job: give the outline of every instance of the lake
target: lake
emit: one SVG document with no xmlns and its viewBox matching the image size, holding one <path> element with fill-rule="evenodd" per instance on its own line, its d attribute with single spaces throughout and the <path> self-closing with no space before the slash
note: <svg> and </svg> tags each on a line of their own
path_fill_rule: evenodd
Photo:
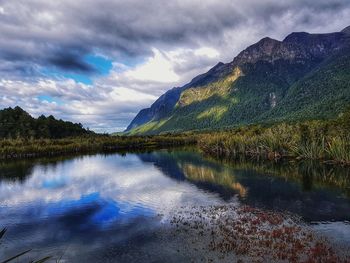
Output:
<svg viewBox="0 0 350 263">
<path fill-rule="evenodd" d="M 52 260 L 60 259 L 65 262 L 179 262 L 204 261 L 211 251 L 204 248 L 200 252 L 192 240 L 193 234 L 185 232 L 178 235 L 172 231 L 168 231 L 170 218 L 182 210 L 229 205 L 233 207 L 247 206 L 263 210 L 287 214 L 299 218 L 301 223 L 319 235 L 326 238 L 332 245 L 346 249 L 350 247 L 350 170 L 343 167 L 302 162 L 279 162 L 247 160 L 218 161 L 204 156 L 192 149 L 176 149 L 134 153 L 114 153 L 0 162 L 0 228 L 6 227 L 7 231 L 0 245 L 0 261 L 24 250 L 31 249 L 19 262 L 24 262 L 46 256 L 52 256 Z"/>
</svg>

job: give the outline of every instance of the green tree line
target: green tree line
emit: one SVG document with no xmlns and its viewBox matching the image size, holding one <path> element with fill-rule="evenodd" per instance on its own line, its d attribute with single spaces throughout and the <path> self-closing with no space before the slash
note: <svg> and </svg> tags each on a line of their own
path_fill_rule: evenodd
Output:
<svg viewBox="0 0 350 263">
<path fill-rule="evenodd" d="M 84 128 L 83 129 L 83 125 L 79 123 L 74 123 L 57 119 L 51 115 L 47 117 L 43 115 L 39 116 L 38 118 L 34 118 L 29 114 L 18 106 L 14 108 L 6 108 L 0 111 L 0 138 L 51 138 L 55 139 L 62 138 L 79 136 L 86 135 L 94 133 Z"/>
</svg>

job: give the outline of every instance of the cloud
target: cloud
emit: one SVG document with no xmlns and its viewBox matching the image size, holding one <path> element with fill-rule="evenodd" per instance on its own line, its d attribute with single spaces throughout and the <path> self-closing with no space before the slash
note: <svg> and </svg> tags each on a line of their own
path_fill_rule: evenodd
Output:
<svg viewBox="0 0 350 263">
<path fill-rule="evenodd" d="M 116 0 L 65 0 L 57 1 L 35 0 L 1 0 L 0 5 L 0 73 L 3 81 L 14 81 L 13 83 L 1 82 L 0 106 L 9 106 L 19 102 L 26 109 L 35 114 L 41 110 L 45 113 L 51 113 L 63 118 L 79 119 L 100 131 L 104 129 L 109 131 L 118 127 L 122 129 L 142 107 L 149 106 L 153 99 L 174 86 L 181 86 L 220 61 L 228 62 L 244 48 L 266 36 L 282 39 L 292 31 L 325 32 L 339 31 L 350 24 L 350 2 L 346 0 L 297 0 L 293 1 L 227 0 L 218 1 L 210 0 L 178 0 L 165 2 L 160 0 L 141 1 L 133 0 L 126 1 Z M 97 55 L 103 56 L 115 66 L 103 75 L 98 73 L 98 63 L 85 58 Z M 80 80 L 72 74 L 83 74 L 93 84 L 84 86 L 69 79 Z M 38 94 L 53 96 L 61 101 L 45 102 L 37 99 Z M 11 92 L 5 86 L 10 86 L 17 85 Z M 30 93 L 32 97 L 22 97 L 22 93 Z M 130 101 L 123 101 L 126 96 Z"/>
<path fill-rule="evenodd" d="M 174 72 L 173 67 L 173 62 L 157 49 L 153 49 L 154 56 L 149 58 L 145 63 L 140 66 L 126 72 L 125 73 L 126 78 L 132 78 L 137 80 L 146 81 L 154 81 L 167 83 L 171 82 L 175 82 L 179 80 L 179 76 Z"/>
<path fill-rule="evenodd" d="M 179 204 L 190 201 L 195 203 L 199 201 L 203 204 L 211 204 L 220 203 L 221 201 L 217 195 L 203 192 L 198 190 L 195 185 L 187 183 L 177 183 L 175 189 L 173 179 L 164 175 L 165 174 L 154 166 L 154 162 L 149 163 L 145 163 L 136 155 L 132 154 L 125 157 L 112 155 L 99 158 L 86 156 L 81 158 L 72 159 L 67 162 L 63 162 L 56 165 L 37 165 L 27 174 L 28 178 L 24 182 L 14 182 L 9 186 L 7 181 L 0 182 L 0 197 L 2 201 L 1 205 L 6 206 L 20 206 L 24 203 L 43 203 L 48 204 L 61 201 L 78 200 L 84 196 L 98 192 L 100 196 L 106 200 L 112 200 L 116 202 L 123 203 L 127 206 L 137 206 L 141 199 L 146 207 L 156 209 L 163 211 L 173 208 L 175 204 Z M 153 207 L 152 204 L 157 204 L 158 207 Z M 55 185 L 59 187 L 47 187 Z M 156 160 L 161 157 L 155 156 Z M 162 199 L 162 203 L 157 201 Z M 212 198 L 208 199 L 209 194 Z M 193 192 L 197 192 L 194 196 Z M 18 195 L 19 192 L 23 194 Z"/>
<path fill-rule="evenodd" d="M 247 41 L 231 38 L 229 34 L 244 30 L 253 33 L 252 38 L 268 34 L 279 35 L 295 30 L 340 30 L 346 22 L 346 15 L 349 15 L 350 4 L 346 0 L 320 1 L 307 1 L 303 0 L 289 1 L 264 1 L 252 0 L 243 2 L 239 0 L 223 0 L 219 2 L 213 0 L 171 1 L 165 2 L 159 0 L 143 1 L 81 0 L 71 1 L 67 0 L 55 1 L 33 0 L 3 0 L 1 4 L 0 22 L 1 42 L 2 57 L 27 61 L 29 59 L 42 64 L 46 63 L 65 67 L 64 58 L 58 59 L 67 52 L 66 58 L 72 50 L 77 54 L 72 61 L 71 69 L 77 68 L 79 70 L 87 66 L 81 63 L 82 59 L 76 59 L 96 50 L 101 50 L 105 53 L 116 58 L 128 56 L 136 56 L 143 57 L 152 55 L 154 46 L 160 50 L 171 50 L 175 47 L 186 48 L 201 47 L 207 43 L 213 46 L 225 46 L 225 50 L 219 50 L 226 56 L 233 56 L 234 46 Z M 228 40 L 233 40 L 230 47 L 224 42 Z M 329 19 L 321 20 L 320 16 L 325 16 Z M 57 59 L 52 59 L 52 55 Z"/>
<path fill-rule="evenodd" d="M 55 258 L 60 258 L 64 253 L 64 258 L 70 262 L 82 262 L 82 257 L 88 257 L 90 253 L 96 255 L 105 255 L 97 258 L 105 258 L 111 244 L 118 248 L 121 242 L 131 244 L 136 244 L 135 250 L 138 258 L 140 254 L 140 248 L 134 241 L 139 239 L 140 233 L 151 236 L 148 240 L 154 240 L 154 227 L 159 228 L 159 220 L 166 220 L 172 217 L 174 210 L 184 205 L 200 205 L 204 206 L 221 204 L 224 202 L 218 194 L 200 190 L 191 183 L 175 180 L 157 168 L 159 161 L 164 157 L 175 166 L 177 162 L 162 153 L 152 157 L 152 162 L 144 162 L 141 155 L 129 154 L 125 156 L 112 155 L 94 156 L 88 156 L 66 159 L 60 162 L 42 163 L 37 164 L 19 163 L 22 173 L 22 179 L 9 181 L 0 180 L 0 218 L 2 225 L 10 228 L 5 239 L 12 244 L 3 249 L 1 256 L 7 258 L 24 248 L 40 248 L 38 256 L 34 251 L 29 256 L 38 258 L 46 251 Z M 77 255 L 77 251 L 83 251 L 83 256 Z M 87 262 L 96 261 L 90 259 L 83 260 Z M 125 254 L 125 246 L 121 245 L 122 249 Z M 146 249 L 149 254 L 149 243 Z M 19 235 L 27 237 L 19 239 Z M 160 219 L 159 214 L 164 215 Z M 106 242 L 110 245 L 105 246 Z M 42 226 L 45 221 L 45 227 Z"/>
<path fill-rule="evenodd" d="M 128 120 L 134 116 L 135 112 L 135 105 L 141 107 L 145 107 L 151 103 L 156 97 L 143 92 L 121 87 L 114 88 L 107 85 L 103 86 L 98 85 L 92 86 L 65 79 L 57 80 L 39 79 L 37 82 L 31 83 L 21 81 L 5 80 L 0 80 L 1 95 L 0 96 L 0 108 L 19 105 L 25 109 L 31 114 L 36 117 L 42 114 L 52 114 L 57 117 L 76 122 L 82 122 L 84 126 L 99 132 L 111 132 L 123 129 Z M 40 101 L 39 96 L 49 96 L 53 100 L 50 102 L 44 99 Z"/>
<path fill-rule="evenodd" d="M 83 61 L 82 60 L 79 56 L 73 54 L 69 54 L 63 53 L 64 54 L 57 55 L 54 57 L 48 59 L 48 63 L 49 62 L 57 66 L 62 69 L 69 70 L 74 70 L 79 72 L 83 72 L 90 73 L 94 72 L 95 70 L 92 66 Z"/>
</svg>

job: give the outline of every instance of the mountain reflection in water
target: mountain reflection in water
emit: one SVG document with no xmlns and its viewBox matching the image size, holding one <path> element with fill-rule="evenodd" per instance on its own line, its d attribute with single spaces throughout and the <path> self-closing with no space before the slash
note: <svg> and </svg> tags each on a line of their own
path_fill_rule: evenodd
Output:
<svg viewBox="0 0 350 263">
<path fill-rule="evenodd" d="M 220 161 L 204 157 L 195 150 L 162 150 L 148 153 L 102 154 L 43 159 L 0 162 L 0 226 L 7 227 L 8 232 L 4 241 L 4 257 L 26 249 L 33 249 L 32 255 L 51 255 L 57 258 L 64 253 L 64 259 L 73 262 L 100 262 L 113 261 L 117 258 L 122 262 L 132 258 L 134 262 L 143 262 L 150 258 L 154 261 L 187 261 L 186 255 L 178 255 L 171 239 L 164 243 L 164 237 L 160 238 L 157 232 L 164 216 L 174 209 L 186 205 L 201 206 L 234 203 L 277 211 L 287 211 L 315 224 L 334 222 L 337 231 L 344 233 L 349 230 L 350 210 L 350 170 L 343 167 L 302 162 L 280 163 L 244 160 Z M 340 242 L 349 243 L 345 234 Z M 163 249 L 159 250 L 161 244 Z"/>
</svg>

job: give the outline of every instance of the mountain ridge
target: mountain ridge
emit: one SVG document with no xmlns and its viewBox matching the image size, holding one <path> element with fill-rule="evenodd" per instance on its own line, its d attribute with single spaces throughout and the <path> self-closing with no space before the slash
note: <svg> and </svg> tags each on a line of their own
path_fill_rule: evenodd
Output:
<svg viewBox="0 0 350 263">
<path fill-rule="evenodd" d="M 339 32 L 324 34 L 312 34 L 304 32 L 292 32 L 281 41 L 266 37 L 243 50 L 229 63 L 220 62 L 208 71 L 194 78 L 186 85 L 169 90 L 153 103 L 150 108 L 141 110 L 127 128 L 126 132 L 151 134 L 169 131 L 173 132 L 206 128 L 230 126 L 255 122 L 273 120 L 263 116 L 272 116 L 276 113 L 267 113 L 275 108 L 282 108 L 281 103 L 286 95 L 295 84 L 327 60 L 339 53 L 345 52 L 350 45 L 350 26 Z M 222 81 L 236 70 L 241 70 L 241 75 L 232 82 Z M 180 99 L 187 96 L 193 104 L 184 106 Z M 207 99 L 198 100 L 195 96 Z M 205 115 L 209 118 L 201 118 Z M 194 121 L 188 124 L 183 123 Z"/>
</svg>

